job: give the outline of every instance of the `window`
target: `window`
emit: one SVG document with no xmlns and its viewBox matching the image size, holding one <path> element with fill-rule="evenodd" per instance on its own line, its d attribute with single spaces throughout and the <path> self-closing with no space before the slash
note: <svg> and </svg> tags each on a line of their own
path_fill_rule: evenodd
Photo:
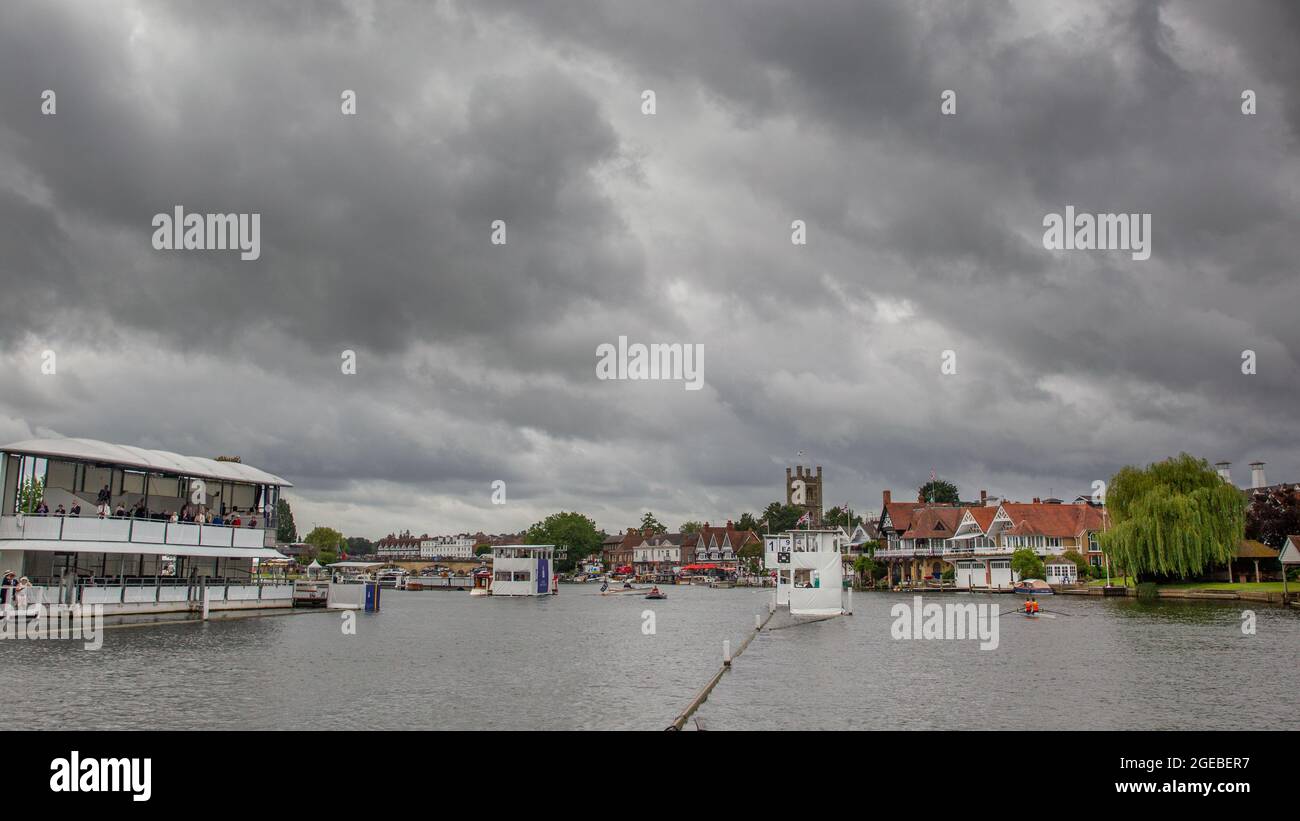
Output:
<svg viewBox="0 0 1300 821">
<path fill-rule="evenodd" d="M 531 581 L 531 571 L 515 571 L 513 574 L 513 581 L 518 582 L 526 582 Z"/>
<path fill-rule="evenodd" d="M 69 462 L 49 460 L 47 464 L 46 487 L 68 490 L 75 490 L 76 464 Z"/>
<path fill-rule="evenodd" d="M 145 474 L 139 472 L 129 471 L 122 472 L 122 482 L 121 493 L 143 494 Z"/>
</svg>

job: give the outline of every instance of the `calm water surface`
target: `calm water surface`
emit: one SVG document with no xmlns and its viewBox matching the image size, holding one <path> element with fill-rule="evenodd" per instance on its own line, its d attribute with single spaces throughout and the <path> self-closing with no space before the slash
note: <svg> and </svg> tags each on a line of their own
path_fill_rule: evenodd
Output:
<svg viewBox="0 0 1300 821">
<path fill-rule="evenodd" d="M 775 728 L 782 729 L 1001 729 L 1025 726 L 1048 729 L 1300 729 L 1300 612 L 1248 602 L 1163 601 L 1148 603 L 1132 599 L 1061 596 L 1044 598 L 1043 608 L 1074 614 L 1049 620 L 1007 615 L 999 619 L 999 648 L 983 652 L 976 641 L 896 641 L 890 637 L 892 605 L 913 600 L 910 594 L 872 593 L 854 595 L 854 615 L 760 634 L 698 713 L 705 729 Z M 1024 599 L 1008 595 L 947 594 L 925 598 L 925 602 L 995 602 L 1005 611 Z M 1256 636 L 1242 635 L 1242 612 L 1249 607 L 1256 615 Z"/>
<path fill-rule="evenodd" d="M 326 613 L 107 630 L 102 650 L 88 653 L 75 641 L 0 643 L 0 720 L 29 729 L 122 728 L 663 729 L 718 667 L 723 638 L 739 646 L 771 591 L 671 587 L 668 601 L 648 602 L 638 596 L 599 597 L 596 586 L 563 586 L 559 597 L 542 599 L 477 599 L 458 592 L 384 592 L 382 613 L 357 616 L 357 636 L 343 636 L 339 615 Z M 1300 728 L 1300 695 L 1294 686 L 1300 657 L 1300 613 L 1256 605 L 1257 636 L 1243 636 L 1238 604 L 1058 597 L 1048 607 L 1077 615 L 1050 620 L 1000 619 L 1000 649 L 983 652 L 972 642 L 891 640 L 889 607 L 910 595 L 856 594 L 854 616 L 764 633 L 752 643 L 698 714 L 705 729 L 798 728 L 1008 728 L 1026 722 L 1043 728 Z M 932 601 L 993 601 L 1010 608 L 1011 596 L 943 596 Z M 642 611 L 654 609 L 656 635 L 642 634 Z"/>
</svg>

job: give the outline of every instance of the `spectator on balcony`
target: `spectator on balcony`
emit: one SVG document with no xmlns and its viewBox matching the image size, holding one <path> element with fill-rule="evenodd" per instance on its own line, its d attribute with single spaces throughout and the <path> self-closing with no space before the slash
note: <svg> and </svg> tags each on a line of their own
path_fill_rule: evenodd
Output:
<svg viewBox="0 0 1300 821">
<path fill-rule="evenodd" d="M 81 514 L 81 508 L 79 500 L 74 502 L 72 507 L 68 510 L 68 515 L 74 517 L 79 517 Z"/>
<path fill-rule="evenodd" d="M 44 516 L 49 514 L 49 509 L 43 497 L 37 504 L 34 512 L 35 515 Z"/>
<path fill-rule="evenodd" d="M 240 527 L 242 524 L 242 520 L 239 513 L 239 509 L 235 507 L 232 514 L 232 518 L 230 522 L 230 526 L 235 527 Z"/>
<path fill-rule="evenodd" d="M 65 517 L 67 514 L 62 502 L 56 506 L 54 515 L 61 517 Z"/>
<path fill-rule="evenodd" d="M 178 523 L 180 520 L 180 515 L 174 511 L 170 516 L 169 521 L 171 523 Z"/>
<path fill-rule="evenodd" d="M 11 570 L 7 570 L 0 582 L 0 605 L 5 605 L 12 604 L 13 600 L 13 596 L 17 583 L 15 579 L 15 572 Z"/>
<path fill-rule="evenodd" d="M 108 484 L 106 484 L 98 493 L 96 501 L 96 505 L 102 505 L 107 506 L 111 504 L 111 492 Z"/>
<path fill-rule="evenodd" d="M 250 512 L 251 514 L 247 526 L 250 528 L 256 528 L 258 525 L 258 520 L 255 513 Z"/>
<path fill-rule="evenodd" d="M 113 516 L 118 518 L 122 518 L 126 517 L 127 513 L 123 504 L 120 500 L 114 511 Z"/>
<path fill-rule="evenodd" d="M 142 499 L 138 503 L 133 514 L 135 518 L 144 519 L 149 518 L 149 512 Z"/>
<path fill-rule="evenodd" d="M 207 522 L 206 508 L 200 507 L 198 511 L 194 516 L 193 519 L 196 524 L 202 525 Z"/>
<path fill-rule="evenodd" d="M 219 512 L 214 512 L 210 519 L 211 524 L 219 526 L 224 525 L 224 521 L 223 518 Z"/>
</svg>

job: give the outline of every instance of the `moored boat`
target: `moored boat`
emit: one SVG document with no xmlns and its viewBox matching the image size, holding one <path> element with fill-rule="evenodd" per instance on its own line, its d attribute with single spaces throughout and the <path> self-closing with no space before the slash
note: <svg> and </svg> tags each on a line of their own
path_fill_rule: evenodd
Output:
<svg viewBox="0 0 1300 821">
<path fill-rule="evenodd" d="M 1013 593 L 1033 595 L 1037 596 L 1044 595 L 1053 595 L 1054 591 L 1046 582 L 1040 579 L 1025 579 L 1016 583 L 1013 589 Z"/>
</svg>

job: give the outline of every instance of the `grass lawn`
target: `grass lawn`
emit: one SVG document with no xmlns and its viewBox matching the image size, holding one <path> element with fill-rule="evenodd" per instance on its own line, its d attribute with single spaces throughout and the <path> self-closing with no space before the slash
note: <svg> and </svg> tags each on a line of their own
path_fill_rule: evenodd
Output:
<svg viewBox="0 0 1300 821">
<path fill-rule="evenodd" d="M 1111 586 L 1134 586 L 1135 580 L 1131 577 L 1124 577 L 1112 575 L 1110 581 Z M 1091 580 L 1088 582 L 1088 586 L 1106 586 L 1106 579 L 1104 578 Z"/>
</svg>

